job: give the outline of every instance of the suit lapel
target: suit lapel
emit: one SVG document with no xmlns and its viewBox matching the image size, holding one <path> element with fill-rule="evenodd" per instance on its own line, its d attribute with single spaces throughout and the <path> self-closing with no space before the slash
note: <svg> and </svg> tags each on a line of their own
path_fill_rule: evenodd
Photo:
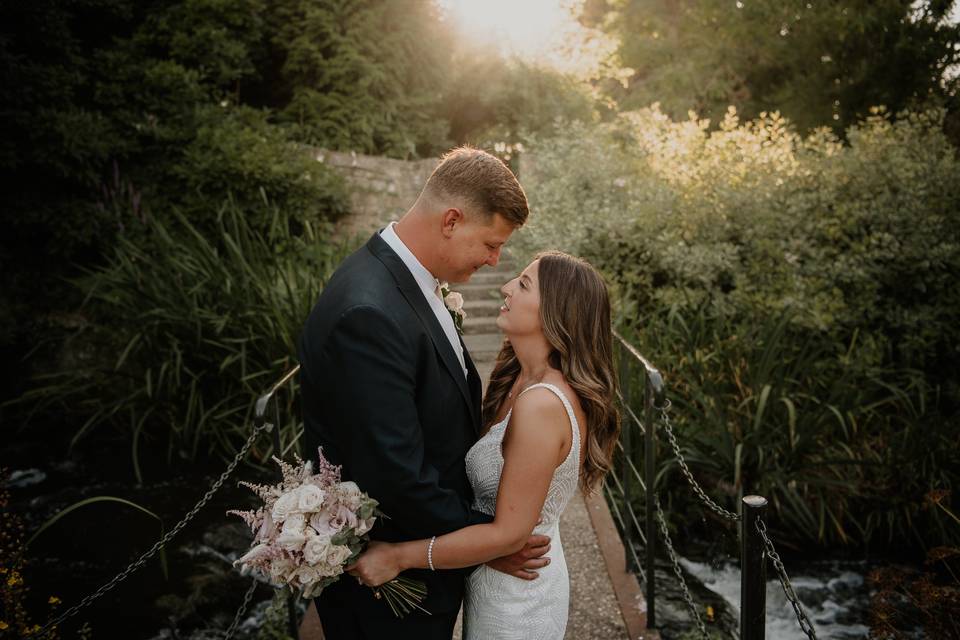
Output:
<svg viewBox="0 0 960 640">
<path fill-rule="evenodd" d="M 367 244 L 367 248 L 377 257 L 392 274 L 405 298 L 416 313 L 430 337 L 448 372 L 455 381 L 473 416 L 477 411 L 459 361 L 450 342 L 415 279 L 401 259 L 376 232 Z"/>
<path fill-rule="evenodd" d="M 468 371 L 468 386 L 472 401 L 472 412 L 476 433 L 479 435 L 482 425 L 482 381 L 480 378 L 479 373 L 470 355 L 462 336 L 458 336 L 462 347 Z"/>
</svg>

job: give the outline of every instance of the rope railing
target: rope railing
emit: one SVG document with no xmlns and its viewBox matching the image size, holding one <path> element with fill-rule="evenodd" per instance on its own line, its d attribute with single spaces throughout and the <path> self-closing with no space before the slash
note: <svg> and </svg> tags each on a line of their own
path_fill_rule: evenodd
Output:
<svg viewBox="0 0 960 640">
<path fill-rule="evenodd" d="M 767 499 L 758 496 L 745 496 L 742 501 L 743 515 L 725 509 L 709 497 L 694 477 L 684 457 L 670 418 L 671 402 L 666 398 L 662 374 L 615 330 L 614 335 L 618 346 L 621 391 L 618 398 L 629 421 L 644 438 L 644 474 L 633 461 L 637 455 L 630 427 L 623 428 L 617 449 L 622 453 L 619 473 L 609 473 L 618 494 L 605 482 L 604 489 L 624 538 L 628 570 L 641 573 L 647 604 L 647 628 L 656 629 L 654 556 L 656 539 L 651 527 L 656 522 L 668 557 L 682 589 L 683 597 L 701 637 L 707 640 L 709 636 L 691 595 L 670 536 L 667 522 L 654 487 L 657 422 L 662 426 L 674 457 L 682 474 L 699 500 L 705 507 L 725 520 L 739 523 L 741 542 L 741 595 L 740 640 L 763 640 L 765 631 L 765 560 L 770 557 L 787 599 L 792 605 L 801 630 L 812 640 L 816 640 L 816 634 L 790 582 L 783 564 L 773 545 L 761 515 Z M 642 530 L 632 505 L 634 499 L 642 496 L 633 493 L 634 483 L 646 499 L 645 521 L 646 529 L 645 544 L 647 569 L 643 572 L 633 542 L 634 534 Z M 639 418 L 632 407 L 631 392 L 633 385 L 631 362 L 640 364 L 644 394 L 644 421 Z M 619 513 L 618 502 L 629 517 Z"/>
</svg>

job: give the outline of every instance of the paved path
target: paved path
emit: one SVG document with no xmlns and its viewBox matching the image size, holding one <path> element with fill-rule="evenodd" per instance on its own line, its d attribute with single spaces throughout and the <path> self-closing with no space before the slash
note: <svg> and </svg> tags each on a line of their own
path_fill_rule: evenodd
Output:
<svg viewBox="0 0 960 640">
<path fill-rule="evenodd" d="M 622 547 L 602 499 L 591 499 L 588 503 L 578 492 L 561 518 L 560 533 L 570 574 L 571 598 L 569 621 L 566 636 L 566 640 L 615 640 L 627 638 L 627 627 L 621 609 L 621 603 L 628 609 L 626 617 L 634 634 L 637 627 L 637 607 L 630 604 L 637 599 L 636 581 L 622 570 Z M 464 325 L 464 339 L 481 377 L 486 384 L 502 342 L 502 337 L 495 323 L 503 299 L 498 289 L 521 270 L 512 262 L 503 262 L 494 269 L 486 268 L 475 274 L 469 283 L 452 287 L 464 295 L 467 315 Z M 300 630 L 300 640 L 321 640 L 322 636 L 315 611 L 311 604 Z M 461 640 L 459 622 L 453 640 Z M 611 573 L 618 585 L 618 594 L 614 590 Z"/>
</svg>

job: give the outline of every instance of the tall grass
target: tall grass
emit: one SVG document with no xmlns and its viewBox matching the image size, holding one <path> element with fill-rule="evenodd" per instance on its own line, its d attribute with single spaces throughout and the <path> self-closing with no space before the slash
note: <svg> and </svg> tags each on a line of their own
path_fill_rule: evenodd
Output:
<svg viewBox="0 0 960 640">
<path fill-rule="evenodd" d="M 675 308 L 655 314 L 631 332 L 634 341 L 664 370 L 673 407 L 671 413 L 684 454 L 696 476 L 734 511 L 742 495 L 754 493 L 768 497 L 782 539 L 818 544 L 890 543 L 909 540 L 924 547 L 960 541 L 960 528 L 938 504 L 948 499 L 960 476 L 955 430 L 947 419 L 932 410 L 931 394 L 918 371 L 871 368 L 858 364 L 856 336 L 849 345 L 835 345 L 827 335 L 814 332 L 795 322 L 793 312 L 751 319 L 720 312 L 705 304 L 686 312 Z M 676 505 L 699 510 L 671 454 L 661 455 L 660 479 Z"/>
<path fill-rule="evenodd" d="M 161 443 L 169 465 L 175 455 L 186 460 L 209 454 L 232 457 L 248 436 L 254 400 L 275 378 L 294 364 L 296 336 L 325 282 L 354 242 L 331 239 L 332 228 L 297 221 L 275 210 L 266 230 L 253 229 L 240 209 L 229 201 L 218 213 L 216 235 L 203 235 L 182 214 L 174 214 L 175 224 L 152 221 L 146 233 L 136 238 L 121 238 L 111 262 L 76 281 L 86 297 L 82 312 L 87 320 L 82 329 L 64 338 L 64 353 L 80 354 L 60 371 L 40 377 L 19 403 L 36 410 L 81 418 L 69 445 L 73 447 L 93 429 L 110 425 L 129 434 L 133 472 L 141 478 L 140 457 L 148 440 Z M 299 433 L 291 393 L 280 430 L 284 449 L 295 442 Z M 253 457 L 260 462 L 276 452 L 257 448 Z"/>
</svg>

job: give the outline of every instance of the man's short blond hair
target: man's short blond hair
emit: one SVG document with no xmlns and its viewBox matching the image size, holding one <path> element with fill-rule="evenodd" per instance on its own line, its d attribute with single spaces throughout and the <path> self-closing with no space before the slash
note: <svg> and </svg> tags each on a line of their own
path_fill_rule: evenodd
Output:
<svg viewBox="0 0 960 640">
<path fill-rule="evenodd" d="M 496 213 L 501 215 L 510 223 L 518 227 L 525 223 L 529 213 L 526 195 L 512 171 L 498 158 L 482 150 L 467 146 L 461 146 L 446 153 L 427 181 L 424 190 L 429 196 L 462 198 L 489 220 Z"/>
</svg>

